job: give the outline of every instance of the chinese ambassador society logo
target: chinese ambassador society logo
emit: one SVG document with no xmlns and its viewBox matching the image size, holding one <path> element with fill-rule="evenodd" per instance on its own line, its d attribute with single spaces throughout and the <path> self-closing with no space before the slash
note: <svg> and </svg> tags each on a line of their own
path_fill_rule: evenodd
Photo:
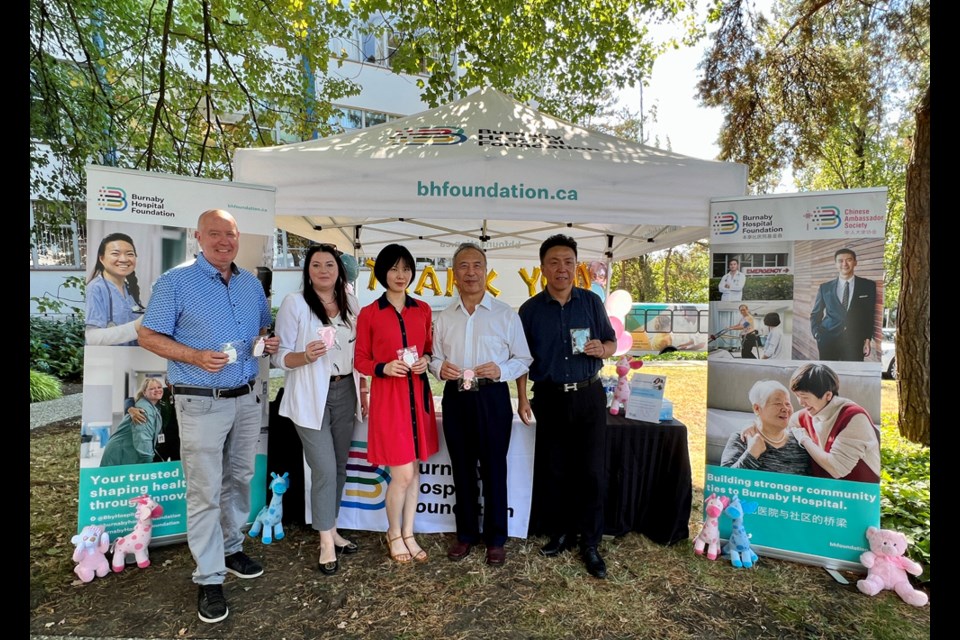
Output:
<svg viewBox="0 0 960 640">
<path fill-rule="evenodd" d="M 116 187 L 102 187 L 98 189 L 97 204 L 100 210 L 117 212 L 125 210 L 128 207 L 126 190 Z"/>
<path fill-rule="evenodd" d="M 727 235 L 735 233 L 740 229 L 740 225 L 737 212 L 719 212 L 714 215 L 713 224 L 713 231 L 715 235 Z"/>
<path fill-rule="evenodd" d="M 834 206 L 821 206 L 805 213 L 803 217 L 807 220 L 807 229 L 820 230 L 830 230 L 838 228 L 841 225 L 842 219 L 839 208 Z"/>
<path fill-rule="evenodd" d="M 462 128 L 442 127 L 423 127 L 419 128 L 397 129 L 389 135 L 394 145 L 451 145 L 463 143 L 467 138 Z"/>
</svg>

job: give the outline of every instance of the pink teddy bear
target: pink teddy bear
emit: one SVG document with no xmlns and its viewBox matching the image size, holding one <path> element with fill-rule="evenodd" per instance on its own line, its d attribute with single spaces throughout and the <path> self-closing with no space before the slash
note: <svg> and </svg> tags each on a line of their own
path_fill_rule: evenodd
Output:
<svg viewBox="0 0 960 640">
<path fill-rule="evenodd" d="M 109 536 L 102 526 L 91 525 L 84 527 L 81 533 L 72 537 L 71 542 L 76 545 L 72 560 L 78 563 L 74 570 L 80 580 L 86 583 L 92 581 L 95 576 L 104 578 L 109 572 L 110 566 L 105 556 L 106 552 L 109 548 Z"/>
<path fill-rule="evenodd" d="M 893 590 L 907 603 L 916 606 L 924 606 L 928 601 L 927 594 L 912 587 L 907 574 L 918 575 L 922 574 L 922 567 L 904 555 L 907 547 L 907 539 L 902 533 L 890 530 L 883 530 L 872 526 L 867 529 L 866 535 L 871 550 L 861 554 L 860 561 L 868 570 L 867 578 L 857 581 L 857 588 L 866 595 L 873 596 L 885 589 Z"/>
<path fill-rule="evenodd" d="M 616 367 L 616 371 L 619 378 L 618 383 L 615 389 L 609 411 L 611 415 L 618 415 L 622 409 L 625 410 L 630 394 L 630 384 L 627 375 L 630 370 L 640 368 L 643 364 L 643 360 L 633 360 L 624 354 L 617 362 Z"/>
</svg>

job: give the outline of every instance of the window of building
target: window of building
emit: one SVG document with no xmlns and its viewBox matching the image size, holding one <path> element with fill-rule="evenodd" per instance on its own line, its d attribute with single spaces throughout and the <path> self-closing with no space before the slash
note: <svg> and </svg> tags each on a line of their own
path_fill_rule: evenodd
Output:
<svg viewBox="0 0 960 640">
<path fill-rule="evenodd" d="M 54 268 L 83 269 L 86 261 L 87 244 L 86 240 L 85 203 L 79 202 L 39 201 L 31 201 L 31 213 L 30 269 Z"/>
</svg>

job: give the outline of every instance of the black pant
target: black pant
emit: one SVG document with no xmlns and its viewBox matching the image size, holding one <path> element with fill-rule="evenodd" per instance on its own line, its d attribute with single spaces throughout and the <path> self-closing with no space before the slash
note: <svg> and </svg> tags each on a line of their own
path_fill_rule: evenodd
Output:
<svg viewBox="0 0 960 640">
<path fill-rule="evenodd" d="M 483 513 L 483 539 L 487 546 L 503 546 L 507 538 L 508 524 L 507 480 L 507 455 L 511 433 L 513 412 L 507 383 L 488 384 L 478 387 L 477 391 L 458 391 L 458 384 L 456 380 L 445 383 L 442 404 L 442 424 L 448 452 L 451 460 L 456 496 L 454 511 L 459 541 L 473 544 L 480 541 L 480 513 Z M 477 470 L 478 464 L 483 491 L 484 505 L 480 508 Z"/>
<path fill-rule="evenodd" d="M 820 360 L 829 361 L 864 361 L 863 348 L 863 340 L 854 338 L 850 339 L 845 331 L 835 336 L 821 336 L 818 340 L 818 348 Z"/>
<path fill-rule="evenodd" d="M 757 357 L 754 349 L 758 344 L 758 333 L 754 331 L 747 334 L 742 337 L 741 352 L 741 359 L 756 359 Z"/>
<path fill-rule="evenodd" d="M 536 420 L 537 433 L 535 451 L 533 495 L 539 510 L 538 517 L 542 530 L 552 537 L 563 534 L 579 534 L 581 546 L 597 546 L 601 541 L 604 525 L 603 509 L 606 491 L 606 398 L 600 379 L 578 391 L 564 392 L 554 384 L 536 382 L 531 403 Z"/>
</svg>

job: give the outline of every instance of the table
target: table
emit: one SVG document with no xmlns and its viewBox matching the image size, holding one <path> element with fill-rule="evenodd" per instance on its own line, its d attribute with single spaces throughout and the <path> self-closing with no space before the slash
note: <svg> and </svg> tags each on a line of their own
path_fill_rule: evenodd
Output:
<svg viewBox="0 0 960 640">
<path fill-rule="evenodd" d="M 633 530 L 660 544 L 669 545 L 689 538 L 689 523 L 692 501 L 692 477 L 686 425 L 674 420 L 657 423 L 640 422 L 610 415 L 607 421 L 607 496 L 605 504 L 605 534 L 618 536 Z"/>
<path fill-rule="evenodd" d="M 656 543 L 669 545 L 689 538 L 689 523 L 692 501 L 692 477 L 687 440 L 687 427 L 677 420 L 654 423 L 642 422 L 608 414 L 606 447 L 607 495 L 604 510 L 605 520 L 604 535 L 620 536 L 632 531 L 643 534 Z M 537 499 L 534 494 L 529 535 L 541 535 L 548 533 L 540 529 Z"/>
</svg>

